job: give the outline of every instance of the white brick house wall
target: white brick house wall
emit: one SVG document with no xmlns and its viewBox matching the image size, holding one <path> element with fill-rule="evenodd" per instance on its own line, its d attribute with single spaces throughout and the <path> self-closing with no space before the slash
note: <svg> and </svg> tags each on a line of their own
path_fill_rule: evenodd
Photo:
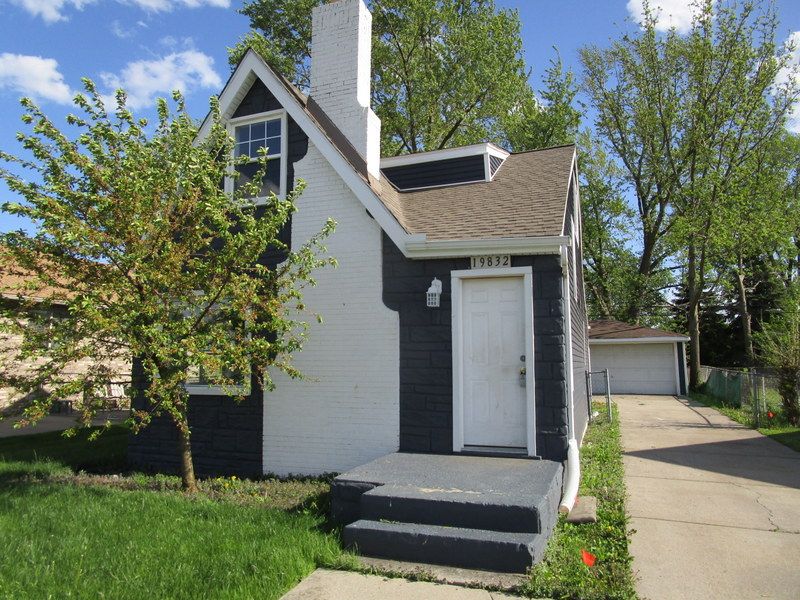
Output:
<svg viewBox="0 0 800 600">
<path fill-rule="evenodd" d="M 321 229 L 327 218 L 333 217 L 339 225 L 327 243 L 329 254 L 339 260 L 339 268 L 326 268 L 317 274 L 318 285 L 305 291 L 304 298 L 309 310 L 320 314 L 324 321 L 321 325 L 313 322 L 305 349 L 295 357 L 295 363 L 311 380 L 292 381 L 285 377 L 277 377 L 277 389 L 264 395 L 264 471 L 278 474 L 315 474 L 346 470 L 396 450 L 399 446 L 399 316 L 383 305 L 381 229 L 310 141 L 307 154 L 296 166 L 296 177 L 306 181 L 307 186 L 299 201 L 299 210 L 292 218 L 292 244 L 296 247 Z"/>
</svg>

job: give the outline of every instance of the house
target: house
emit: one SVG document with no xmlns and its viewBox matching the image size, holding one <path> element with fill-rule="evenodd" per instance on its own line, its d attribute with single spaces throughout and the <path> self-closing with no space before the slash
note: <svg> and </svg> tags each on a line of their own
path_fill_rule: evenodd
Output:
<svg viewBox="0 0 800 600">
<path fill-rule="evenodd" d="M 332 216 L 339 225 L 326 244 L 340 267 L 319 272 L 317 286 L 305 292 L 305 304 L 325 321 L 311 326 L 309 340 L 294 362 L 309 378 L 300 382 L 277 376 L 277 389 L 266 394 L 257 389 L 238 407 L 216 388 L 193 384 L 190 419 L 196 470 L 203 474 L 315 474 L 344 471 L 391 452 L 454 453 L 489 451 L 564 461 L 570 437 L 581 440 L 588 418 L 585 378 L 588 349 L 581 257 L 581 233 L 576 152 L 572 145 L 514 154 L 490 143 L 381 159 L 380 122 L 370 108 L 371 15 L 361 0 L 340 0 L 314 9 L 310 95 L 302 94 L 251 50 L 243 57 L 220 94 L 221 111 L 242 153 L 268 145 L 275 165 L 264 184 L 284 195 L 298 178 L 307 182 L 289 231 L 292 245 L 303 243 Z M 153 469 L 176 469 L 175 432 L 166 420 L 132 438 L 129 454 L 134 466 Z"/>
<path fill-rule="evenodd" d="M 587 326 L 581 262 L 581 228 L 576 151 L 573 145 L 512 154 L 490 143 L 381 159 L 380 122 L 370 108 L 371 16 L 362 0 L 339 0 L 313 9 L 310 95 L 302 94 L 251 50 L 242 58 L 220 95 L 220 108 L 239 153 L 252 155 L 266 145 L 272 158 L 264 187 L 285 195 L 299 178 L 307 183 L 285 238 L 295 248 L 321 229 L 330 216 L 339 224 L 325 245 L 340 267 L 318 272 L 316 287 L 305 290 L 304 303 L 325 322 L 312 324 L 306 344 L 294 363 L 309 378 L 298 381 L 277 375 L 275 390 L 265 393 L 252 384 L 250 396 L 238 406 L 219 389 L 188 382 L 194 467 L 199 474 L 278 475 L 340 472 L 333 489 L 333 515 L 346 526 L 345 541 L 376 555 L 420 558 L 420 536 L 425 537 L 426 561 L 520 570 L 539 558 L 554 523 L 562 492 L 563 462 L 571 456 L 564 487 L 566 499 L 577 492 L 577 451 L 589 417 L 585 379 L 588 357 Z M 130 439 L 129 459 L 136 468 L 177 470 L 177 433 L 164 418 Z M 431 488 L 452 491 L 441 499 L 421 490 L 423 482 Z M 473 495 L 464 486 L 481 486 Z"/>
<path fill-rule="evenodd" d="M 610 386 L 612 394 L 641 394 L 674 395 L 687 394 L 687 377 L 686 345 L 688 337 L 660 329 L 635 325 L 613 320 L 590 321 L 589 338 L 591 365 L 593 373 L 608 369 Z M 593 393 L 605 393 L 605 379 L 595 374 L 592 379 Z"/>
<path fill-rule="evenodd" d="M 69 292 L 63 288 L 42 286 L 34 274 L 19 266 L 4 249 L 0 247 L 0 307 L 12 309 L 12 314 L 21 316 L 25 328 L 44 327 L 52 328 L 53 321 L 66 317 Z M 99 392 L 115 408 L 129 404 L 125 389 L 130 386 L 131 361 L 117 358 L 107 365 L 115 375 L 115 381 Z M 19 354 L 23 341 L 23 336 L 5 331 L 0 331 L 0 362 L 11 364 L 21 371 L 36 366 L 32 359 L 20 359 Z M 19 415 L 35 398 L 52 392 L 46 386 L 33 395 L 23 395 L 16 389 L 0 386 L 0 416 Z M 97 364 L 87 358 L 70 364 L 59 376 L 65 380 L 84 374 L 92 366 Z M 79 395 L 66 398 L 56 398 L 53 409 L 69 411 L 83 400 Z"/>
</svg>

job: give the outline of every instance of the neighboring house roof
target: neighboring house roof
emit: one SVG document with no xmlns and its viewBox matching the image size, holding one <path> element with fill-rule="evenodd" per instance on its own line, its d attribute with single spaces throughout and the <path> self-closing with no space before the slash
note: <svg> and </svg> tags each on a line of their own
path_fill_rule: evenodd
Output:
<svg viewBox="0 0 800 600">
<path fill-rule="evenodd" d="M 27 300 L 42 301 L 47 300 L 55 304 L 64 304 L 69 294 L 64 288 L 44 286 L 32 272 L 20 266 L 5 249 L 0 248 L 0 297 L 17 300 L 21 298 Z"/>
<path fill-rule="evenodd" d="M 556 250 L 565 243 L 564 232 L 569 189 L 575 169 L 575 146 L 571 145 L 509 155 L 492 181 L 404 192 L 398 190 L 385 176 L 378 180 L 368 172 L 365 160 L 319 105 L 271 67 L 258 53 L 250 49 L 240 61 L 220 94 L 223 118 L 229 118 L 257 75 L 270 89 L 270 82 L 281 90 L 271 89 L 287 112 L 303 127 L 303 121 L 310 122 L 336 153 L 325 156 L 389 236 L 404 254 L 421 256 L 461 256 L 467 247 L 476 253 L 489 252 L 498 247 L 506 249 L 505 240 L 511 240 L 520 253 L 530 252 L 534 246 Z M 357 178 L 352 180 L 336 165 L 335 154 L 340 156 Z M 200 135 L 204 136 L 210 121 L 208 115 L 200 128 Z M 440 246 L 441 243 L 457 243 L 458 246 Z M 479 241 L 490 241 L 494 244 L 472 244 Z M 298 113 L 287 101 L 300 108 Z"/>
<path fill-rule="evenodd" d="M 689 338 L 684 335 L 659 329 L 626 323 L 614 320 L 595 320 L 589 322 L 589 341 L 640 341 L 644 342 L 653 341 L 688 341 Z"/>
</svg>

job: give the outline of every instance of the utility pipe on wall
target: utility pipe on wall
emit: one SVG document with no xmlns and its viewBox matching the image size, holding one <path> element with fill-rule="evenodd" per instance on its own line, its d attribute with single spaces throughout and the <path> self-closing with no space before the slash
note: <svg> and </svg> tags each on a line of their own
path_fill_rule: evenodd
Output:
<svg viewBox="0 0 800 600">
<path fill-rule="evenodd" d="M 564 290 L 562 301 L 564 308 L 566 334 L 565 339 L 566 386 L 568 402 L 568 432 L 569 436 L 567 454 L 567 462 L 565 470 L 561 501 L 559 507 L 559 513 L 568 514 L 574 506 L 578 493 L 580 478 L 580 452 L 575 433 L 574 412 L 574 386 L 572 352 L 571 305 L 571 294 L 567 246 L 561 246 L 561 259 Z"/>
</svg>

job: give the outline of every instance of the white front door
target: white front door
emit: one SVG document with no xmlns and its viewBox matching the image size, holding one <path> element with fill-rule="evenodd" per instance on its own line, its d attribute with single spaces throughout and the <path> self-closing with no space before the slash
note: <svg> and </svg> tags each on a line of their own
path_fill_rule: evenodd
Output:
<svg viewBox="0 0 800 600">
<path fill-rule="evenodd" d="M 526 354 L 524 277 L 494 277 L 482 279 L 464 279 L 462 291 L 463 363 L 463 391 L 464 445 L 523 448 L 527 447 L 526 422 L 526 389 L 520 372 L 527 365 L 523 358 Z"/>
</svg>

